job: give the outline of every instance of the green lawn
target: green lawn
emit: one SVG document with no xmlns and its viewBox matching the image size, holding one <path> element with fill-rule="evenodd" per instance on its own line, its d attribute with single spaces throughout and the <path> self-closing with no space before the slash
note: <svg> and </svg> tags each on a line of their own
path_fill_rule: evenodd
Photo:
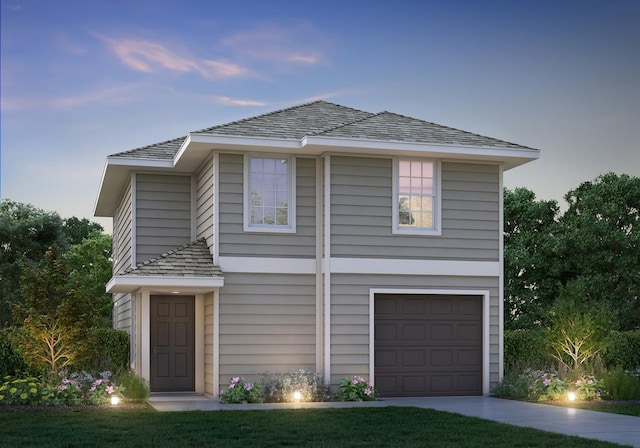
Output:
<svg viewBox="0 0 640 448">
<path fill-rule="evenodd" d="M 283 447 L 287 446 L 322 447 L 537 447 L 612 447 L 617 445 L 555 434 L 427 409 L 391 407 L 381 408 L 319 409 L 252 411 L 180 412 L 160 413 L 150 410 L 96 410 L 68 411 L 0 412 L 0 447 L 193 447 Z"/>
<path fill-rule="evenodd" d="M 586 402 L 574 403 L 556 403 L 561 406 L 584 409 L 596 411 L 620 414 L 632 416 L 640 417 L 640 401 L 584 401 Z"/>
</svg>

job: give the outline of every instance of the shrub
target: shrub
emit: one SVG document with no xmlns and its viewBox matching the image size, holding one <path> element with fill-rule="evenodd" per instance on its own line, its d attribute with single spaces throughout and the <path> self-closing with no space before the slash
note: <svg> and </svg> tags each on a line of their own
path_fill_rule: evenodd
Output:
<svg viewBox="0 0 640 448">
<path fill-rule="evenodd" d="M 130 371 L 126 371 L 119 375 L 117 382 L 121 389 L 122 396 L 128 400 L 138 402 L 146 400 L 149 395 L 149 386 L 146 380 L 143 378 Z"/>
<path fill-rule="evenodd" d="M 372 384 L 361 377 L 357 376 L 342 378 L 337 396 L 338 401 L 371 401 L 376 400 L 376 391 Z"/>
<path fill-rule="evenodd" d="M 100 371 L 121 372 L 128 370 L 130 349 L 129 344 L 129 336 L 125 331 L 102 327 L 90 328 L 86 336 L 86 342 L 81 352 L 80 359 L 74 364 L 74 368 L 80 370 L 100 372 Z"/>
<path fill-rule="evenodd" d="M 0 405 L 37 405 L 41 403 L 41 392 L 42 386 L 39 380 L 33 377 L 18 379 L 10 377 L 5 377 L 3 383 L 0 387 Z"/>
<path fill-rule="evenodd" d="M 516 370 L 512 370 L 504 376 L 502 381 L 495 387 L 494 395 L 501 398 L 524 399 L 529 398 L 530 391 L 529 388 L 531 384 L 531 378 L 522 372 Z"/>
<path fill-rule="evenodd" d="M 628 370 L 640 370 L 640 330 L 634 330 L 630 331 L 622 332 L 611 331 L 611 344 L 603 351 L 602 356 L 604 362 L 607 367 L 611 369 L 618 367 Z"/>
<path fill-rule="evenodd" d="M 28 367 L 23 358 L 18 352 L 13 349 L 9 335 L 10 330 L 9 328 L 0 329 L 0 378 L 3 378 L 7 376 L 18 376 L 20 373 L 29 371 Z"/>
<path fill-rule="evenodd" d="M 111 378 L 112 374 L 108 371 L 104 371 L 95 376 L 91 373 L 85 372 L 73 373 L 69 375 L 60 375 L 57 380 L 53 380 L 47 384 L 44 389 L 46 399 L 42 400 L 47 404 L 62 406 L 101 405 L 108 404 L 112 395 L 120 395 L 120 388 L 112 382 Z"/>
<path fill-rule="evenodd" d="M 548 353 L 547 342 L 548 344 L 548 330 L 544 329 L 521 329 L 517 330 L 504 330 L 504 364 L 506 372 L 514 372 L 518 370 L 526 368 L 541 369 L 551 364 L 551 359 Z"/>
<path fill-rule="evenodd" d="M 640 381 L 637 377 L 626 372 L 620 367 L 608 372 L 604 376 L 603 380 L 606 398 L 616 400 L 631 400 L 640 399 Z"/>
<path fill-rule="evenodd" d="M 243 403 L 258 403 L 262 401 L 262 397 L 260 391 L 260 384 L 256 383 L 246 382 L 244 378 L 240 377 L 233 377 L 230 381 L 228 389 L 222 393 L 220 398 L 223 403 L 232 403 L 236 404 Z"/>
<path fill-rule="evenodd" d="M 496 388 L 495 395 L 503 398 L 526 399 L 540 401 L 565 399 L 568 391 L 574 391 L 580 400 L 592 400 L 599 399 L 603 393 L 604 385 L 603 380 L 598 380 L 592 376 L 581 376 L 574 381 L 568 380 L 565 375 L 561 375 L 556 372 L 548 372 L 540 370 L 527 369 L 521 372 L 505 375 L 504 379 Z"/>
<path fill-rule="evenodd" d="M 322 375 L 311 371 L 301 369 L 281 374 L 261 374 L 261 381 L 263 384 L 263 394 L 265 402 L 290 402 L 295 401 L 294 396 L 297 391 L 300 395 L 299 400 L 306 402 L 313 402 L 330 401 L 330 388 L 326 384 Z"/>
</svg>

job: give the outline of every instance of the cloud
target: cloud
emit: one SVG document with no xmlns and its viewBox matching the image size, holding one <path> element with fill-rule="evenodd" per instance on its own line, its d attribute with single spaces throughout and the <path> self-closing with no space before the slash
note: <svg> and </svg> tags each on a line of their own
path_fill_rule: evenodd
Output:
<svg viewBox="0 0 640 448">
<path fill-rule="evenodd" d="M 12 11 L 18 11 L 23 9 L 22 5 L 16 4 L 5 4 L 4 7 L 9 10 Z"/>
<path fill-rule="evenodd" d="M 224 96 L 215 96 L 215 101 L 220 104 L 236 106 L 264 106 L 268 104 L 260 101 L 252 100 L 248 100 L 236 99 Z"/>
<path fill-rule="evenodd" d="M 148 73 L 164 70 L 186 73 L 195 72 L 207 78 L 228 78 L 243 77 L 250 74 L 249 69 L 225 60 L 200 60 L 187 54 L 182 55 L 168 48 L 160 43 L 133 39 L 116 39 L 97 35 L 124 64 L 137 71 Z"/>
<path fill-rule="evenodd" d="M 1 99 L 1 108 L 3 112 L 14 111 L 21 111 L 42 108 L 59 111 L 68 110 L 96 103 L 116 105 L 114 104 L 124 104 L 132 101 L 132 91 L 137 87 L 133 85 L 126 85 L 96 90 L 75 95 L 64 96 L 47 99 L 26 97 L 18 98 L 7 98 L 4 95 Z"/>
<path fill-rule="evenodd" d="M 328 39 L 311 25 L 302 22 L 289 27 L 280 27 L 270 26 L 254 31 L 237 33 L 222 40 L 223 45 L 230 48 L 241 55 L 246 55 L 257 60 L 269 60 L 280 63 L 286 63 L 294 65 L 314 65 L 324 61 L 324 57 L 320 48 L 326 47 Z"/>
</svg>

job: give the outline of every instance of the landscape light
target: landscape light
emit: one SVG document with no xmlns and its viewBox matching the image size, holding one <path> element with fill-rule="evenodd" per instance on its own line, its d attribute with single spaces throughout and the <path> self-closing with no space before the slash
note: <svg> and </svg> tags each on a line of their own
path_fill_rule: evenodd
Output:
<svg viewBox="0 0 640 448">
<path fill-rule="evenodd" d="M 572 391 L 570 391 L 567 396 L 569 401 L 575 401 L 576 399 L 576 393 Z"/>
<path fill-rule="evenodd" d="M 116 395 L 112 395 L 111 398 L 111 405 L 113 406 L 117 406 L 119 403 L 119 397 Z"/>
<path fill-rule="evenodd" d="M 301 393 L 299 391 L 295 391 L 293 394 L 293 398 L 295 402 L 299 402 L 301 399 Z"/>
</svg>

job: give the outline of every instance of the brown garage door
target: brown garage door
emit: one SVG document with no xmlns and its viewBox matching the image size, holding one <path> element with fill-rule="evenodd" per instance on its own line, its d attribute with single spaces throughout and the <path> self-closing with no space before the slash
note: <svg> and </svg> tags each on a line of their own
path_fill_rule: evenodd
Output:
<svg viewBox="0 0 640 448">
<path fill-rule="evenodd" d="M 375 294 L 375 384 L 380 396 L 427 396 L 482 395 L 482 296 Z"/>
</svg>

